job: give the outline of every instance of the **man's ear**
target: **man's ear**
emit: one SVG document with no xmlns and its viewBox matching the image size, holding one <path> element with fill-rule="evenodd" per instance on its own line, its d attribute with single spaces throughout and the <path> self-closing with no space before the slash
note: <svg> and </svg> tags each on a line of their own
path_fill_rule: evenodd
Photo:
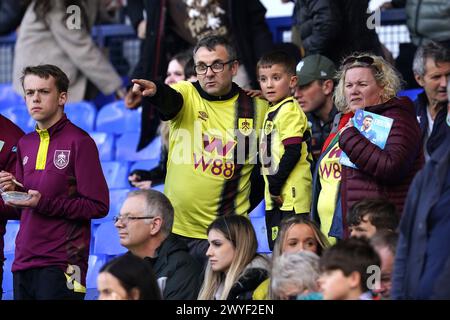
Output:
<svg viewBox="0 0 450 320">
<path fill-rule="evenodd" d="M 333 80 L 329 79 L 328 79 L 324 81 L 322 85 L 322 90 L 325 95 L 329 95 L 333 93 L 334 85 Z"/>
<path fill-rule="evenodd" d="M 61 92 L 59 95 L 58 105 L 59 104 L 61 106 L 65 105 L 65 104 L 67 101 L 67 92 Z"/>
<path fill-rule="evenodd" d="M 154 235 L 158 234 L 161 230 L 163 222 L 162 218 L 159 216 L 158 216 L 153 219 L 152 227 L 151 231 L 150 231 L 152 235 Z"/>
<path fill-rule="evenodd" d="M 422 87 L 426 86 L 425 85 L 423 78 L 424 77 L 417 74 L 414 74 L 414 77 L 417 83 Z"/>
<path fill-rule="evenodd" d="M 239 64 L 238 60 L 234 60 L 231 64 L 231 71 L 233 76 L 236 76 L 237 73 L 239 68 Z"/>
<path fill-rule="evenodd" d="M 349 284 L 351 288 L 359 288 L 364 286 L 361 283 L 361 276 L 359 272 L 355 271 L 354 271 L 346 278 L 348 278 Z"/>
<path fill-rule="evenodd" d="M 296 89 L 298 80 L 298 78 L 295 74 L 295 76 L 291 76 L 290 82 L 289 85 L 291 89 Z"/>
</svg>

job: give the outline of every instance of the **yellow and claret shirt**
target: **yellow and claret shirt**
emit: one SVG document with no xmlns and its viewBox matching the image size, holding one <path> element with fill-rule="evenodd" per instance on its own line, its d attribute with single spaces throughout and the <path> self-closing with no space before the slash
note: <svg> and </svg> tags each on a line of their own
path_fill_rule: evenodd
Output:
<svg viewBox="0 0 450 320">
<path fill-rule="evenodd" d="M 266 210 L 273 210 L 274 206 L 270 197 L 268 176 L 272 174 L 278 174 L 279 164 L 285 152 L 285 146 L 292 144 L 301 144 L 301 154 L 299 159 L 292 171 L 289 174 L 281 190 L 281 195 L 283 199 L 283 204 L 280 209 L 284 211 L 294 211 L 297 213 L 310 213 L 312 188 L 312 179 L 311 168 L 312 156 L 308 149 L 307 143 L 311 136 L 311 132 L 308 123 L 307 117 L 293 97 L 288 97 L 278 103 L 269 107 L 264 119 L 263 127 L 264 133 L 261 138 L 260 145 L 260 151 L 262 167 L 265 183 L 265 192 Z"/>
<path fill-rule="evenodd" d="M 183 106 L 176 116 L 170 120 L 169 152 L 165 185 L 165 191 L 175 210 L 173 233 L 187 237 L 201 239 L 207 239 L 206 231 L 208 226 L 218 215 L 229 214 L 247 215 L 250 205 L 249 199 L 250 191 L 250 174 L 257 161 L 257 143 L 264 115 L 267 108 L 267 101 L 247 99 L 238 96 L 245 94 L 234 85 L 230 96 L 214 98 L 201 93 L 201 88 L 189 82 L 183 81 L 170 86 L 183 97 Z"/>
<path fill-rule="evenodd" d="M 319 163 L 319 175 L 321 190 L 318 198 L 317 209 L 320 220 L 321 230 L 327 237 L 331 245 L 332 244 L 336 244 L 336 238 L 332 237 L 328 237 L 336 207 L 337 199 L 339 192 L 341 177 L 341 165 L 339 161 L 342 151 L 339 146 L 339 142 L 336 134 L 330 134 L 325 143 L 322 152 L 325 152 Z M 338 125 L 338 131 L 344 126 L 353 115 L 353 113 L 349 113 L 342 116 Z"/>
</svg>

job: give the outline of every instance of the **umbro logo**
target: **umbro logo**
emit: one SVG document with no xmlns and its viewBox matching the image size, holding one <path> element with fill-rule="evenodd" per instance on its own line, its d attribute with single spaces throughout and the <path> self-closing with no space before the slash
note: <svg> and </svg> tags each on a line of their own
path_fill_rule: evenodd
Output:
<svg viewBox="0 0 450 320">
<path fill-rule="evenodd" d="M 208 117 L 207 113 L 203 111 L 199 111 L 198 114 L 198 118 L 203 119 L 201 120 L 207 121 Z"/>
</svg>

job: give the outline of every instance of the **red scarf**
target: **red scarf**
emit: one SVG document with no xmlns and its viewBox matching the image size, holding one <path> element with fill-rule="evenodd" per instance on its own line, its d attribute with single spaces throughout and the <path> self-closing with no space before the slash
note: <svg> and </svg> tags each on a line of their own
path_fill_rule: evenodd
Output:
<svg viewBox="0 0 450 320">
<path fill-rule="evenodd" d="M 334 132 L 330 133 L 325 142 L 322 149 L 322 153 L 325 151 L 330 143 L 334 138 L 339 131 L 348 123 L 349 119 L 353 117 L 354 113 L 352 112 L 350 112 L 342 115 L 338 125 L 338 129 Z"/>
</svg>

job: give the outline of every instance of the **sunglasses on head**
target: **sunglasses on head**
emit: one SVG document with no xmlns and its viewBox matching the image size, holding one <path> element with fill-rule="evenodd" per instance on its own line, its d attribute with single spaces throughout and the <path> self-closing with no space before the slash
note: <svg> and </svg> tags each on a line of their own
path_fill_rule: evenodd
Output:
<svg viewBox="0 0 450 320">
<path fill-rule="evenodd" d="M 344 60 L 343 64 L 344 66 L 358 62 L 363 63 L 368 65 L 372 65 L 374 63 L 374 59 L 372 57 L 368 56 L 362 56 L 358 57 L 354 56 L 351 56 Z"/>
</svg>

